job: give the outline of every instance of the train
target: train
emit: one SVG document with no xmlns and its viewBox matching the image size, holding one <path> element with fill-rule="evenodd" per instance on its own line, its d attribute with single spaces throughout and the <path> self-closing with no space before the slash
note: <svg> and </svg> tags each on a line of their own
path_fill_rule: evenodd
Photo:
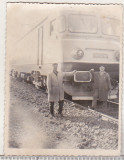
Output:
<svg viewBox="0 0 124 160">
<path fill-rule="evenodd" d="M 120 21 L 117 17 L 109 15 L 103 15 L 94 13 L 72 10 L 69 10 L 58 13 L 60 14 L 51 14 L 48 16 L 44 17 L 42 21 L 31 30 L 28 35 L 33 34 L 35 35 L 35 38 L 28 40 L 31 41 L 17 49 L 20 55 L 16 62 L 11 65 L 11 74 L 18 78 L 27 82 L 32 83 L 38 88 L 43 88 L 47 89 L 47 78 L 48 74 L 52 71 L 52 63 L 59 63 L 59 71 L 64 72 L 71 72 L 76 69 L 75 75 L 68 77 L 64 77 L 63 82 L 64 86 L 64 90 L 66 94 L 71 96 L 73 100 L 93 100 L 92 76 L 90 72 L 91 68 L 98 72 L 101 65 L 105 67 L 106 72 L 108 72 L 111 78 L 112 88 L 111 92 L 108 98 L 111 99 L 117 99 L 119 92 L 119 81 L 120 59 Z M 24 54 L 22 53 L 24 47 Z"/>
</svg>

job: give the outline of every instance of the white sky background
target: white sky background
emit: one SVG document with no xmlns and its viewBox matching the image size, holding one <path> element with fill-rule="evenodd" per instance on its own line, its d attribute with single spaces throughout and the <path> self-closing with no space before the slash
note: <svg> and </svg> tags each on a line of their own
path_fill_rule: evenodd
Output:
<svg viewBox="0 0 124 160">
<path fill-rule="evenodd" d="M 106 15 L 110 15 L 119 19 L 122 19 L 121 6 L 113 5 L 98 5 L 100 6 L 92 5 L 69 5 L 63 4 L 65 5 L 57 4 L 48 5 L 44 4 L 36 4 L 29 3 L 31 4 L 25 3 L 8 3 L 7 6 L 7 41 L 6 45 L 7 49 L 7 56 L 9 55 L 11 63 L 15 63 L 16 59 L 20 59 L 23 60 L 23 58 L 27 52 L 30 53 L 30 57 L 31 61 L 35 63 L 35 59 L 33 55 L 34 51 L 37 55 L 37 29 L 36 29 L 25 37 L 23 40 L 19 40 L 34 27 L 42 21 L 45 17 L 50 17 L 48 16 L 52 14 L 51 13 L 56 15 L 57 10 L 63 10 L 74 9 L 80 10 L 86 12 L 98 13 L 99 15 L 100 13 L 104 16 Z"/>
</svg>

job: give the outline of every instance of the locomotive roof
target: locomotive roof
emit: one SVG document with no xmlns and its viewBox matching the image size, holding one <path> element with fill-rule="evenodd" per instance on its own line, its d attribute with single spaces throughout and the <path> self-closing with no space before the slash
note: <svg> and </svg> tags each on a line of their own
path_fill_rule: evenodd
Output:
<svg viewBox="0 0 124 160">
<path fill-rule="evenodd" d="M 119 8 L 117 9 L 116 7 L 118 6 L 106 5 L 102 5 L 96 6 L 90 5 L 92 6 L 87 6 L 83 5 L 85 6 L 73 6 L 72 8 L 70 7 L 71 8 L 67 7 L 63 7 L 62 9 L 58 7 L 58 9 L 51 11 L 51 12 L 50 16 L 63 15 L 68 16 L 66 15 L 73 14 L 80 14 L 93 15 L 107 17 L 115 18 L 121 20 L 122 16 L 121 9 L 119 11 Z M 117 12 L 114 11 L 117 10 Z M 119 6 L 118 7 L 122 7 L 120 6 Z"/>
</svg>

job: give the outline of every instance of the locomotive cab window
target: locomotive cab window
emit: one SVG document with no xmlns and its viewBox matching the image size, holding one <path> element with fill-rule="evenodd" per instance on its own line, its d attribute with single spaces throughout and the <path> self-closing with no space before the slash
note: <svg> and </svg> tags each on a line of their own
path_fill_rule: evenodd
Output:
<svg viewBox="0 0 124 160">
<path fill-rule="evenodd" d="M 120 21 L 112 18 L 103 18 L 102 21 L 102 33 L 106 35 L 115 36 L 119 36 L 120 34 Z"/>
<path fill-rule="evenodd" d="M 68 23 L 69 29 L 68 27 L 69 32 L 76 33 L 90 33 L 94 34 L 92 33 L 97 33 L 98 24 L 97 19 L 95 16 L 88 15 L 76 14 L 71 14 L 68 18 L 70 19 L 68 19 L 69 21 L 69 25 Z"/>
<path fill-rule="evenodd" d="M 57 18 L 52 20 L 50 23 L 50 35 L 57 34 L 57 33 L 61 33 L 65 32 L 66 28 L 65 23 L 65 17 L 63 16 L 61 16 Z"/>
</svg>

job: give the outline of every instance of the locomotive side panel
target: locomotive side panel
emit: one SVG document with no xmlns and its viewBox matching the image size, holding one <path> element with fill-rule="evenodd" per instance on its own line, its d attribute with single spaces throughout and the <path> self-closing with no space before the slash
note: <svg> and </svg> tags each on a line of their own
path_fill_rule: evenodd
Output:
<svg viewBox="0 0 124 160">
<path fill-rule="evenodd" d="M 58 63 L 59 65 L 59 70 L 61 70 L 61 65 L 63 62 L 62 48 L 60 36 L 59 38 L 58 34 L 55 29 L 53 25 L 51 30 L 51 23 L 53 20 L 53 19 L 48 21 L 43 25 L 42 30 L 39 31 L 42 32 L 42 37 L 40 37 L 39 50 L 40 51 L 39 54 L 41 56 L 40 60 L 41 59 L 40 63 L 39 63 L 41 67 L 40 71 L 41 75 L 45 75 L 49 74 L 52 70 L 52 64 L 54 63 Z M 41 33 L 40 34 L 41 36 Z"/>
<path fill-rule="evenodd" d="M 54 31 L 54 26 L 51 30 L 51 20 L 47 25 L 47 27 L 45 24 L 44 29 L 44 37 L 43 41 L 44 45 L 43 43 L 44 48 L 43 53 L 43 64 L 61 63 L 63 62 L 62 47 L 61 43 L 61 39 L 58 34 L 58 33 Z"/>
<path fill-rule="evenodd" d="M 23 66 L 37 65 L 38 53 L 38 34 L 37 30 L 34 30 L 30 35 L 26 36 L 22 39 L 20 39 L 17 43 L 16 45 L 15 43 L 15 50 L 14 52 L 16 53 L 14 59 L 13 57 L 13 61 L 10 63 L 14 66 L 16 66 L 16 68 L 21 70 L 21 65 L 22 67 L 22 71 L 28 72 L 27 71 L 30 69 L 26 70 L 24 70 L 28 68 L 26 67 Z M 29 68 L 31 67 L 27 67 Z"/>
</svg>

